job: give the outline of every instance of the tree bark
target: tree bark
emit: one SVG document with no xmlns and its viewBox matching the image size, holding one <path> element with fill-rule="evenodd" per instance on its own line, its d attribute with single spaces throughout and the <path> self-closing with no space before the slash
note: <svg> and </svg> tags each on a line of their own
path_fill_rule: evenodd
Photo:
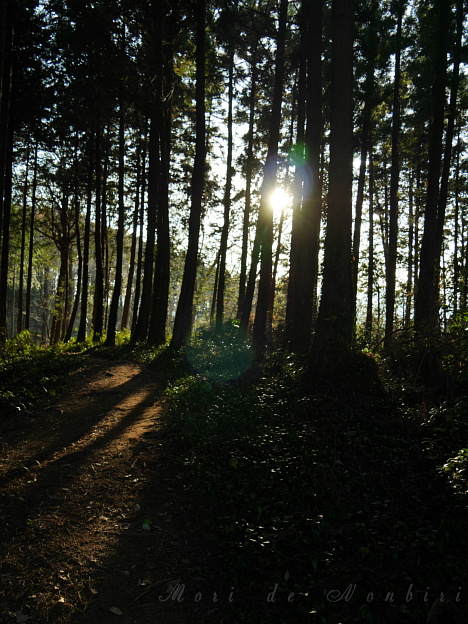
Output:
<svg viewBox="0 0 468 624">
<path fill-rule="evenodd" d="M 138 142 L 136 157 L 136 186 L 134 202 L 134 209 L 132 221 L 132 232 L 129 267 L 127 278 L 126 290 L 121 322 L 121 331 L 127 328 L 129 319 L 133 282 L 135 271 L 137 236 L 138 222 L 140 210 L 140 196 L 141 174 L 141 144 Z"/>
<path fill-rule="evenodd" d="M 304 4 L 307 28 L 303 35 L 303 43 L 307 51 L 308 70 L 307 81 L 307 125 L 305 135 L 305 147 L 306 157 L 303 184 L 302 207 L 299 211 L 294 224 L 296 231 L 295 237 L 297 250 L 291 249 L 291 259 L 290 278 L 293 282 L 291 286 L 291 301 L 288 305 L 289 317 L 289 348 L 293 351 L 307 350 L 310 344 L 314 305 L 314 291 L 316 287 L 318 272 L 318 260 L 322 189 L 320 178 L 320 156 L 322 133 L 322 86 L 321 65 L 322 43 L 322 1 L 309 1 Z"/>
<path fill-rule="evenodd" d="M 226 273 L 226 263 L 228 236 L 230 220 L 231 202 L 232 178 L 233 132 L 233 94 L 234 88 L 233 84 L 234 64 L 234 49 L 232 45 L 229 55 L 228 82 L 228 114 L 227 125 L 228 127 L 226 173 L 226 183 L 223 203 L 224 205 L 223 225 L 221 235 L 219 263 L 219 270 L 217 294 L 216 321 L 216 327 L 219 332 L 222 329 L 224 317 L 224 304 Z"/>
<path fill-rule="evenodd" d="M 369 206 L 368 247 L 368 262 L 367 285 L 367 303 L 365 329 L 366 336 L 368 340 L 371 338 L 373 329 L 373 303 L 374 281 L 374 169 L 372 140 L 369 136 Z"/>
<path fill-rule="evenodd" d="M 352 343 L 354 320 L 354 306 L 352 280 L 351 245 L 352 210 L 353 156 L 353 39 L 354 17 L 353 2 L 349 0 L 332 0 L 332 62 L 331 97 L 330 151 L 327 227 L 325 243 L 322 293 L 313 348 L 313 361 L 318 371 L 322 372 L 334 366 L 341 356 L 349 352 Z"/>
<path fill-rule="evenodd" d="M 393 93 L 392 136 L 391 176 L 390 183 L 390 205 L 388 249 L 386 268 L 386 308 L 385 341 L 386 346 L 390 345 L 394 327 L 395 305 L 396 270 L 398 239 L 398 193 L 400 162 L 399 149 L 399 139 L 401 122 L 400 86 L 401 78 L 401 40 L 404 0 L 400 0 L 397 9 L 397 25 L 394 86 Z"/>
<path fill-rule="evenodd" d="M 5 0 L 1 5 L 0 24 L 1 47 L 0 52 L 0 164 L 0 227 L 1 243 L 0 268 L 0 348 L 4 345 L 7 337 L 7 301 L 10 240 L 11 196 L 13 145 L 13 135 L 10 111 L 12 80 L 13 75 L 12 68 L 12 51 L 14 32 L 14 18 L 13 14 L 14 6 L 12 0 Z"/>
<path fill-rule="evenodd" d="M 93 341 L 98 342 L 102 339 L 104 310 L 104 283 L 103 250 L 102 225 L 102 216 L 101 212 L 102 202 L 101 191 L 102 193 L 102 177 L 101 146 L 102 132 L 98 121 L 95 133 L 95 223 L 94 237 L 95 249 L 95 263 L 96 269 L 93 314 Z"/>
<path fill-rule="evenodd" d="M 94 149 L 92 145 L 92 137 L 89 138 L 89 155 L 88 164 L 87 187 L 87 195 L 83 249 L 83 265 L 82 290 L 80 316 L 80 321 L 77 336 L 77 342 L 81 343 L 85 342 L 87 334 L 88 295 L 89 289 L 89 265 L 90 233 L 91 216 L 93 181 L 93 155 Z"/>
<path fill-rule="evenodd" d="M 19 279 L 18 300 L 17 333 L 23 332 L 23 313 L 24 285 L 24 269 L 26 250 L 26 236 L 27 226 L 26 228 L 27 214 L 28 184 L 29 172 L 30 146 L 28 141 L 27 147 L 25 177 L 23 187 L 23 200 L 22 211 L 21 234 L 20 265 Z"/>
<path fill-rule="evenodd" d="M 277 172 L 277 156 L 280 132 L 282 100 L 285 66 L 285 50 L 288 0 L 280 0 L 279 19 L 275 65 L 275 76 L 271 116 L 270 121 L 268 147 L 261 193 L 259 217 L 261 247 L 260 252 L 260 276 L 256 311 L 253 330 L 253 339 L 258 358 L 263 358 L 269 339 L 268 335 L 271 328 L 272 316 L 271 302 L 272 270 L 273 213 L 269 203 L 269 198 L 275 187 Z"/>
<path fill-rule="evenodd" d="M 151 306 L 153 283 L 155 240 L 159 170 L 160 166 L 159 155 L 159 116 L 156 111 L 153 111 L 150 121 L 148 180 L 147 221 L 147 229 L 142 282 L 141 299 L 137 322 L 134 331 L 132 339 L 136 341 L 144 342 L 147 337 L 151 310 Z"/>
<path fill-rule="evenodd" d="M 118 174 L 118 220 L 116 238 L 116 264 L 114 286 L 110 308 L 105 345 L 110 346 L 115 346 L 117 321 L 122 285 L 123 253 L 124 241 L 125 215 L 124 189 L 125 167 L 125 109 L 123 101 L 123 89 L 121 86 L 120 93 L 119 130 Z"/>
<path fill-rule="evenodd" d="M 150 329 L 148 341 L 151 345 L 160 346 L 166 343 L 166 330 L 168 310 L 170 281 L 170 234 L 169 211 L 169 194 L 171 151 L 172 112 L 172 96 L 174 83 L 173 70 L 173 42 L 166 44 L 162 50 L 162 68 L 163 80 L 161 84 L 160 103 L 160 153 L 159 201 L 157 215 L 157 238 L 156 261 Z M 177 17 L 173 17 L 173 21 L 177 23 Z"/>
<path fill-rule="evenodd" d="M 29 235 L 28 258 L 28 267 L 26 291 L 25 316 L 25 330 L 30 331 L 31 301 L 32 282 L 33 264 L 34 242 L 34 226 L 35 222 L 36 200 L 38 169 L 38 141 L 36 140 L 34 155 L 34 168 L 32 185 L 31 208 L 30 214 Z"/>
<path fill-rule="evenodd" d="M 429 151 L 429 162 L 424 227 L 420 258 L 418 290 L 415 307 L 415 327 L 420 333 L 434 332 L 438 326 L 438 320 L 437 285 L 435 279 L 440 259 L 440 250 L 437 243 L 437 228 L 439 197 L 439 187 L 445 112 L 445 94 L 447 70 L 448 35 L 450 4 L 444 0 L 438 0 L 436 4 L 438 23 L 439 27 L 438 31 L 437 54 L 435 61 L 435 78 L 433 86 L 433 114 L 431 128 Z"/>
<path fill-rule="evenodd" d="M 206 150 L 205 143 L 205 53 L 205 0 L 197 0 L 195 7 L 196 31 L 196 136 L 195 143 L 196 150 L 191 185 L 191 207 L 189 221 L 189 236 L 188 247 L 185 260 L 182 285 L 175 318 L 171 348 L 179 350 L 189 338 L 192 325 L 192 311 L 197 267 L 199 238 L 204 180 Z"/>
<path fill-rule="evenodd" d="M 249 100 L 249 124 L 247 144 L 245 187 L 245 201 L 243 218 L 242 237 L 242 243 L 240 264 L 239 287 L 237 314 L 237 318 L 241 319 L 243 312 L 246 293 L 247 261 L 247 257 L 249 237 L 249 230 L 251 210 L 251 192 L 253 169 L 253 151 L 254 129 L 258 71 L 257 65 L 258 53 L 258 39 L 256 39 L 251 52 L 250 66 L 251 68 L 251 82 Z M 251 306 L 250 302 L 250 308 L 247 315 L 250 316 Z"/>
</svg>

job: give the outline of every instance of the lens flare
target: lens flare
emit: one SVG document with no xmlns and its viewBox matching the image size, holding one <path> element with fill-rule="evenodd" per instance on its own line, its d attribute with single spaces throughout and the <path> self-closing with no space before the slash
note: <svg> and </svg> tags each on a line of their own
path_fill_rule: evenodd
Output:
<svg viewBox="0 0 468 624">
<path fill-rule="evenodd" d="M 288 207 L 291 203 L 292 199 L 291 195 L 281 187 L 277 187 L 271 194 L 269 198 L 269 203 L 275 215 L 279 216 L 284 209 Z"/>
</svg>

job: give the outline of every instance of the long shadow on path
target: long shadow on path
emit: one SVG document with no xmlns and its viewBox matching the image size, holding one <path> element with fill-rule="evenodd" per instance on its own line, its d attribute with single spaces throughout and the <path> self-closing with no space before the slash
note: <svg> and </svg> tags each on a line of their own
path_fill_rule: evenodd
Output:
<svg viewBox="0 0 468 624">
<path fill-rule="evenodd" d="M 196 521 L 188 512 L 194 496 L 180 474 L 182 450 L 173 432 L 163 426 L 159 401 L 163 385 L 152 372 L 124 363 L 99 362 L 79 378 L 72 389 L 49 409 L 38 413 L 24 433 L 6 431 L 0 476 L 0 518 L 2 523 L 0 569 L 0 621 L 26 621 L 30 617 L 35 622 L 107 622 L 119 617 L 119 622 L 170 622 L 195 621 L 192 616 L 199 606 L 181 601 L 157 601 L 157 609 L 147 601 L 150 591 L 160 587 L 162 593 L 189 567 L 193 576 L 201 566 L 194 559 L 205 559 Z"/>
</svg>

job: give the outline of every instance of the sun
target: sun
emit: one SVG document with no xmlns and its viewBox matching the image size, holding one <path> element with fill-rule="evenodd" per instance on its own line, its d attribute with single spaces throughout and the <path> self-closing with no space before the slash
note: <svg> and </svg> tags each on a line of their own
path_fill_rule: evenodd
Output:
<svg viewBox="0 0 468 624">
<path fill-rule="evenodd" d="M 291 195 L 283 188 L 277 187 L 271 194 L 269 198 L 269 204 L 272 210 L 275 217 L 278 218 L 281 216 L 282 211 L 290 205 L 292 201 Z"/>
</svg>

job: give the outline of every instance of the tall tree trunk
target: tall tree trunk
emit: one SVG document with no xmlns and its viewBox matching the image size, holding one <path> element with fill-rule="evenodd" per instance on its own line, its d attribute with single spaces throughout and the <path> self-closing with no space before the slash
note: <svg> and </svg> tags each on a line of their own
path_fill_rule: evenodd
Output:
<svg viewBox="0 0 468 624">
<path fill-rule="evenodd" d="M 80 320 L 77 337 L 77 342 L 81 343 L 86 340 L 87 332 L 88 297 L 89 287 L 89 260 L 90 238 L 91 213 L 92 201 L 93 179 L 93 153 L 92 138 L 91 136 L 89 148 L 90 156 L 89 155 L 87 182 L 87 196 L 84 234 L 83 251 L 83 266 L 82 289 Z"/>
<path fill-rule="evenodd" d="M 433 86 L 433 115 L 431 125 L 429 152 L 429 160 L 424 227 L 420 258 L 420 268 L 418 289 L 415 307 L 415 326 L 417 330 L 423 333 L 434 331 L 438 325 L 437 285 L 435 279 L 440 259 L 440 250 L 437 243 L 437 228 L 439 197 L 439 186 L 445 113 L 445 96 L 447 69 L 448 35 L 450 8 L 450 4 L 444 0 L 436 0 L 436 13 L 439 25 L 437 47 L 437 56 L 435 60 L 435 78 Z"/>
<path fill-rule="evenodd" d="M 102 256 L 103 288 L 103 332 L 107 326 L 108 322 L 109 306 L 110 276 L 110 266 L 107 218 L 107 211 L 108 179 L 110 151 L 109 146 L 111 139 L 109 130 L 107 130 L 105 137 L 105 148 L 102 167 L 101 198 L 101 234 Z"/>
<path fill-rule="evenodd" d="M 22 219 L 21 226 L 21 238 L 20 261 L 19 283 L 18 296 L 18 306 L 17 329 L 17 333 L 20 333 L 23 329 L 23 316 L 24 282 L 24 277 L 26 246 L 26 233 L 28 188 L 29 167 L 30 151 L 30 146 L 28 141 L 27 148 L 26 158 L 25 177 L 23 187 Z"/>
<path fill-rule="evenodd" d="M 401 40 L 404 0 L 400 0 L 397 9 L 397 25 L 394 86 L 393 91 L 392 136 L 391 176 L 390 183 L 390 205 L 388 250 L 386 268 L 386 312 L 385 335 L 385 344 L 389 346 L 392 336 L 394 327 L 395 307 L 396 269 L 398 238 L 398 193 L 400 162 L 399 149 L 399 142 L 401 122 L 400 86 L 401 78 Z"/>
<path fill-rule="evenodd" d="M 233 95 L 234 89 L 233 85 L 234 65 L 234 49 L 232 46 L 229 55 L 228 82 L 228 116 L 227 125 L 228 127 L 226 173 L 226 183 L 223 203 L 224 205 L 223 225 L 221 235 L 219 266 L 218 289 L 216 315 L 216 327 L 219 332 L 222 328 L 224 317 L 224 305 L 226 273 L 226 262 L 228 238 L 230 219 L 232 181 L 233 129 Z"/>
<path fill-rule="evenodd" d="M 241 332 L 245 333 L 249 325 L 256 282 L 258 263 L 260 255 L 261 241 L 260 230 L 261 232 L 261 223 L 259 219 L 257 221 L 256 228 L 251 256 L 251 261 L 246 289 L 244 298 L 242 311 L 240 319 L 240 328 Z"/>
<path fill-rule="evenodd" d="M 205 165 L 205 142 L 206 138 L 205 123 L 205 0 L 197 0 L 195 5 L 196 21 L 196 122 L 195 157 L 191 185 L 191 206 L 189 222 L 189 238 L 181 290 L 175 318 L 171 347 L 179 350 L 190 336 L 192 324 L 192 311 L 197 267 L 199 238 Z"/>
<path fill-rule="evenodd" d="M 137 322 L 139 314 L 141 289 L 143 265 L 143 251 L 144 249 L 143 240 L 144 218 L 145 210 L 146 186 L 145 182 L 146 178 L 146 155 L 147 133 L 147 120 L 145 123 L 145 132 L 142 153 L 141 176 L 141 198 L 140 203 L 139 226 L 137 265 L 134 299 L 131 329 L 133 339 L 135 339 Z"/>
<path fill-rule="evenodd" d="M 219 276 L 219 266 L 220 252 L 219 248 L 214 262 L 215 268 L 215 273 L 211 305 L 210 314 L 210 323 L 212 327 L 215 321 L 218 292 Z"/>
<path fill-rule="evenodd" d="M 123 253 L 124 241 L 125 215 L 124 190 L 125 166 L 125 111 L 123 101 L 123 89 L 121 86 L 120 93 L 119 130 L 118 174 L 118 219 L 116 239 L 116 264 L 114 286 L 110 307 L 106 340 L 105 345 L 110 346 L 115 346 L 117 321 L 122 285 Z"/>
<path fill-rule="evenodd" d="M 352 342 L 354 322 L 353 315 L 354 306 L 352 280 L 351 247 L 353 162 L 353 39 L 354 17 L 353 2 L 349 0 L 332 0 L 332 69 L 331 92 L 330 153 L 327 226 L 324 255 L 322 293 L 313 348 L 313 361 L 319 371 L 325 371 L 328 367 L 332 368 L 340 357 L 348 352 Z"/>
<path fill-rule="evenodd" d="M 122 313 L 121 328 L 122 330 L 127 328 L 128 324 L 130 309 L 133 282 L 135 270 L 136 252 L 137 236 L 138 222 L 140 210 L 140 196 L 141 174 L 141 144 L 138 142 L 136 157 L 137 161 L 136 166 L 136 186 L 134 204 L 134 210 L 132 222 L 132 232 L 129 267 L 128 271 L 125 298 Z"/>
<path fill-rule="evenodd" d="M 1 243 L 0 268 L 0 348 L 4 345 L 7 335 L 7 303 L 10 238 L 11 197 L 13 146 L 13 134 L 10 110 L 12 79 L 12 50 L 14 31 L 14 4 L 12 0 L 6 0 L 1 4 L 0 23 L 0 153 L 0 227 Z"/>
<path fill-rule="evenodd" d="M 458 127 L 458 137 L 456 157 L 455 188 L 455 193 L 454 200 L 455 204 L 454 227 L 454 248 L 453 269 L 454 273 L 453 282 L 453 311 L 455 315 L 458 310 L 459 301 L 460 277 L 459 240 L 460 220 L 460 154 L 461 150 L 460 131 L 460 124 Z"/>
<path fill-rule="evenodd" d="M 2 241 L 1 256 L 0 279 L 0 349 L 4 344 L 8 334 L 7 329 L 7 315 L 8 307 L 7 303 L 8 285 L 9 258 L 10 248 L 10 231 L 12 192 L 13 151 L 13 130 L 11 122 L 8 129 L 8 139 L 6 149 L 6 155 L 4 173 L 3 217 L 2 226 Z"/>
<path fill-rule="evenodd" d="M 81 245 L 80 225 L 79 221 L 80 217 L 80 208 L 77 196 L 75 199 L 75 223 L 76 241 L 78 261 L 76 289 L 73 306 L 64 338 L 64 342 L 69 342 L 72 336 L 75 322 L 80 304 L 82 282 L 83 262 L 83 255 Z"/>
<path fill-rule="evenodd" d="M 102 220 L 102 215 L 101 211 L 102 205 L 102 165 L 101 161 L 102 153 L 101 146 L 102 132 L 98 121 L 98 123 L 95 133 L 95 229 L 94 233 L 95 251 L 95 264 L 96 268 L 95 277 L 95 285 L 93 315 L 93 341 L 98 342 L 101 340 L 103 331 L 104 309 L 104 278 L 103 255 Z"/>
<path fill-rule="evenodd" d="M 154 260 L 155 244 L 155 233 L 157 220 L 158 179 L 160 166 L 159 151 L 159 125 L 160 121 L 159 114 L 154 110 L 150 122 L 148 181 L 147 222 L 147 230 L 144 261 L 142 284 L 142 292 L 138 317 L 133 336 L 133 340 L 138 341 L 144 341 L 147 339 L 151 309 L 151 305 L 153 285 Z"/>
<path fill-rule="evenodd" d="M 367 303 L 365 329 L 367 340 L 371 339 L 373 328 L 373 304 L 374 282 L 374 166 L 373 157 L 372 138 L 369 137 L 369 203 L 368 212 L 369 216 L 368 237 L 368 262 L 367 285 Z"/>
<path fill-rule="evenodd" d="M 293 280 L 294 286 L 291 290 L 292 299 L 289 305 L 289 346 L 292 351 L 306 350 L 310 344 L 314 304 L 314 294 L 318 273 L 318 259 L 321 210 L 320 156 L 322 133 L 322 78 L 321 74 L 322 34 L 322 1 L 309 1 L 304 4 L 307 29 L 302 34 L 301 40 L 308 50 L 307 101 L 307 125 L 305 134 L 306 162 L 303 190 L 302 207 L 295 221 L 297 246 L 296 255 L 291 248 L 290 280 Z"/>
<path fill-rule="evenodd" d="M 69 342 L 72 336 L 80 302 L 82 282 L 83 260 L 83 254 L 81 246 L 80 217 L 81 214 L 78 193 L 77 158 L 76 153 L 75 155 L 74 195 L 75 221 L 76 242 L 78 262 L 76 289 L 73 306 L 69 321 L 64 338 L 64 342 Z"/>
<path fill-rule="evenodd" d="M 451 82 L 450 97 L 445 142 L 445 146 L 438 204 L 437 217 L 437 228 L 436 247 L 438 256 L 443 255 L 443 243 L 447 198 L 453 150 L 453 140 L 455 128 L 455 123 L 457 115 L 457 105 L 462 44 L 463 26 L 464 19 L 463 0 L 457 0 L 456 5 L 457 9 L 456 20 L 456 36 L 455 49 L 453 57 L 453 69 Z M 438 261 L 435 268 L 435 292 L 438 283 L 439 267 Z"/>
<path fill-rule="evenodd" d="M 375 87 L 375 65 L 377 50 L 377 30 L 375 26 L 375 20 L 378 6 L 377 2 L 373 0 L 371 4 L 371 12 L 369 28 L 369 57 L 367 60 L 367 69 L 364 99 L 364 108 L 362 118 L 362 131 L 361 142 L 360 165 L 356 197 L 353 242 L 352 250 L 353 258 L 353 289 L 355 299 L 357 295 L 357 289 L 359 269 L 361 236 L 362 214 L 366 176 L 366 164 L 370 147 L 370 140 L 372 113 L 375 99 L 374 95 Z"/>
<path fill-rule="evenodd" d="M 30 215 L 29 236 L 28 259 L 28 268 L 26 292 L 25 317 L 25 330 L 30 331 L 31 299 L 33 266 L 34 240 L 34 229 L 36 205 L 37 179 L 38 175 L 38 141 L 36 140 L 34 155 L 34 169 L 32 186 L 31 207 Z"/>
<path fill-rule="evenodd" d="M 258 357 L 263 357 L 268 341 L 268 333 L 271 328 L 272 314 L 271 305 L 272 299 L 271 294 L 273 226 L 273 213 L 269 204 L 269 200 L 276 183 L 277 169 L 277 156 L 280 132 L 282 100 L 285 66 L 285 50 L 288 0 L 281 0 L 279 10 L 279 19 L 275 65 L 275 75 L 271 116 L 270 121 L 268 147 L 261 193 L 259 217 L 261 247 L 260 251 L 261 255 L 260 276 L 256 311 L 253 330 L 253 338 Z"/>
<path fill-rule="evenodd" d="M 163 50 L 163 77 L 160 108 L 161 109 L 160 144 L 161 153 L 159 187 L 159 199 L 157 217 L 157 243 L 155 275 L 152 308 L 150 323 L 150 331 L 148 342 L 156 347 L 165 344 L 169 297 L 170 277 L 170 234 L 169 211 L 169 194 L 171 147 L 172 111 L 172 95 L 174 83 L 173 72 L 173 44 L 166 44 Z"/>
<path fill-rule="evenodd" d="M 408 244 L 407 267 L 406 301 L 404 323 L 405 328 L 409 328 L 411 324 L 411 314 L 413 294 L 413 264 L 414 242 L 414 229 L 415 225 L 414 208 L 414 188 L 413 171 L 410 172 L 408 202 L 409 206 L 408 225 Z"/>
<path fill-rule="evenodd" d="M 242 231 L 242 243 L 240 264 L 239 289 L 237 311 L 237 318 L 241 319 L 243 311 L 246 292 L 247 262 L 251 209 L 251 191 L 254 159 L 253 154 L 255 111 L 258 71 L 257 65 L 258 53 L 258 39 L 256 39 L 252 47 L 250 60 L 251 76 L 251 81 L 249 99 L 249 123 L 247 145 L 245 184 L 245 200 Z M 250 308 L 248 314 L 250 317 Z"/>
</svg>

